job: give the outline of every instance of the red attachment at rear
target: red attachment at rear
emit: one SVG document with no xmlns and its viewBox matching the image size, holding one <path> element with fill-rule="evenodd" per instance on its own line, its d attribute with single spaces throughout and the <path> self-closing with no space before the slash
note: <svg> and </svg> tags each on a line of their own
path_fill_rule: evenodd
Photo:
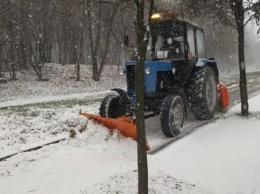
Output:
<svg viewBox="0 0 260 194">
<path fill-rule="evenodd" d="M 136 126 L 134 123 L 132 118 L 124 116 L 116 118 L 108 118 L 102 117 L 98 115 L 90 114 L 86 113 L 82 113 L 80 109 L 80 111 L 79 114 L 84 116 L 90 119 L 92 119 L 102 124 L 111 130 L 118 129 L 124 136 L 133 138 L 133 139 L 137 140 L 137 135 Z M 146 147 L 148 151 L 150 148 L 148 143 L 146 139 Z"/>
<path fill-rule="evenodd" d="M 217 87 L 218 91 L 218 97 L 221 104 L 221 107 L 224 109 L 228 108 L 229 104 L 229 98 L 228 89 L 224 86 L 223 86 L 220 84 L 219 83 Z"/>
</svg>

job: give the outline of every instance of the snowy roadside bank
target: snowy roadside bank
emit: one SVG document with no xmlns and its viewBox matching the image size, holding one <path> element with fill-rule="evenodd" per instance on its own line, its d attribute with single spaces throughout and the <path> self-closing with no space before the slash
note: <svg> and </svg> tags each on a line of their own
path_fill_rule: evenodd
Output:
<svg viewBox="0 0 260 194">
<path fill-rule="evenodd" d="M 105 91 L 89 93 L 90 92 L 84 93 L 78 93 L 65 95 L 57 96 L 52 96 L 40 97 L 28 99 L 23 99 L 8 101 L 4 102 L 0 102 L 0 109 L 3 108 L 8 108 L 16 106 L 20 106 L 34 104 L 50 102 L 61 101 L 67 100 L 71 100 L 75 99 L 76 100 L 85 99 L 85 100 L 89 99 L 93 99 L 98 98 L 105 95 L 112 92 L 110 91 L 112 90 L 105 90 Z"/>
<path fill-rule="evenodd" d="M 17 105 L 17 101 L 21 101 L 24 105 L 26 102 L 30 102 L 30 100 L 38 102 L 42 102 L 43 100 L 39 101 L 36 99 L 44 99 L 45 101 L 65 99 L 68 98 L 76 98 L 78 94 L 78 96 L 106 91 L 116 87 L 123 88 L 125 87 L 125 77 L 119 75 L 118 70 L 116 66 L 105 66 L 104 71 L 99 82 L 93 81 L 92 76 L 92 71 L 90 66 L 81 65 L 81 81 L 75 81 L 75 69 L 74 65 L 69 65 L 63 66 L 60 64 L 45 64 L 43 68 L 43 73 L 45 77 L 49 79 L 49 81 L 37 81 L 37 77 L 33 71 L 19 71 L 17 74 L 17 81 L 9 81 L 5 84 L 0 84 L 0 103 L 7 102 L 12 105 L 13 103 Z"/>
</svg>

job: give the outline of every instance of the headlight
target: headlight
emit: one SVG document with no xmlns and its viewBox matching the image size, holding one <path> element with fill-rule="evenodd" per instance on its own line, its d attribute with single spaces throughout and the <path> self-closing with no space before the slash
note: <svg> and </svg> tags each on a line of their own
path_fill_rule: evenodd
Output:
<svg viewBox="0 0 260 194">
<path fill-rule="evenodd" d="M 119 74 L 122 76 L 127 72 L 123 69 L 121 70 L 120 70 Z"/>
<path fill-rule="evenodd" d="M 145 69 L 145 73 L 149 75 L 151 72 L 151 71 L 150 67 L 149 67 Z"/>
</svg>

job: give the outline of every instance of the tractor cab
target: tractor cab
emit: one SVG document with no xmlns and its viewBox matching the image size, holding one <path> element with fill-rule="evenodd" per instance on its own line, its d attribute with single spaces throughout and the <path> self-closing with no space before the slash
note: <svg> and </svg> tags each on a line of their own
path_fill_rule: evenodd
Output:
<svg viewBox="0 0 260 194">
<path fill-rule="evenodd" d="M 178 61 L 182 61 L 191 62 L 188 64 L 193 64 L 197 62 L 199 58 L 206 58 L 205 54 L 204 37 L 203 29 L 199 27 L 191 22 L 184 20 L 178 19 L 175 11 L 166 13 L 158 14 L 153 14 L 151 18 L 149 29 L 149 41 L 147 49 L 147 60 L 165 60 Z"/>
</svg>

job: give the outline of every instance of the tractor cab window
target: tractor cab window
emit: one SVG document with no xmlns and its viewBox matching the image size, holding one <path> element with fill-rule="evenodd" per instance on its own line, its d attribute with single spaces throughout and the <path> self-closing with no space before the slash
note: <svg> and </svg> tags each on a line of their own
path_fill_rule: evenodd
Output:
<svg viewBox="0 0 260 194">
<path fill-rule="evenodd" d="M 199 58 L 201 59 L 206 58 L 205 53 L 204 39 L 204 35 L 202 30 L 199 29 L 197 30 L 196 31 L 197 47 L 198 51 L 198 58 Z"/>
<path fill-rule="evenodd" d="M 168 59 L 175 60 L 184 59 L 184 44 L 183 31 L 177 31 L 172 30 L 172 32 L 167 32 L 163 31 L 154 33 L 151 33 L 151 34 L 148 45 L 147 52 L 147 58 L 150 59 Z"/>
<path fill-rule="evenodd" d="M 189 56 L 190 54 L 192 58 L 195 58 L 196 56 L 195 43 L 194 30 L 193 28 L 189 28 L 187 32 L 188 43 L 189 47 Z"/>
</svg>

